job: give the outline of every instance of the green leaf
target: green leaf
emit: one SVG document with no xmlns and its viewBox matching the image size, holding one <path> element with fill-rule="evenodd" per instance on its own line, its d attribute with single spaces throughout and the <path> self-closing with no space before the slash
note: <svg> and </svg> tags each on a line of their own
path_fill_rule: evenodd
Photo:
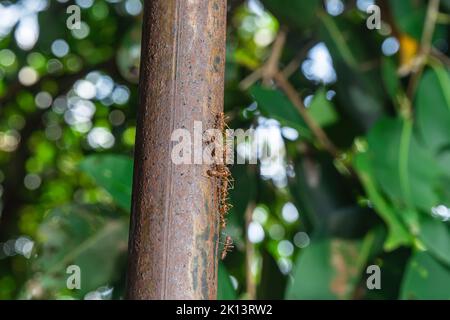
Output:
<svg viewBox="0 0 450 320">
<path fill-rule="evenodd" d="M 320 37 L 328 49 L 333 60 L 333 65 L 336 72 L 337 78 L 335 89 L 337 93 L 336 97 L 339 104 L 346 116 L 342 120 L 350 120 L 353 127 L 361 132 L 365 132 L 372 127 L 375 122 L 385 113 L 384 106 L 386 103 L 386 96 L 381 75 L 380 69 L 365 68 L 364 66 L 375 60 L 380 60 L 377 51 L 364 44 L 371 43 L 377 43 L 376 33 L 368 32 L 357 32 L 361 27 L 361 21 L 357 19 L 349 19 L 344 15 L 333 17 L 326 13 L 321 13 L 319 17 L 322 23 L 318 29 L 320 33 Z"/>
<path fill-rule="evenodd" d="M 311 138 L 311 133 L 296 108 L 283 93 L 278 90 L 265 89 L 265 88 L 258 86 L 253 86 L 250 91 L 258 104 L 258 106 L 264 116 L 280 121 L 282 125 L 296 129 L 300 134 L 307 138 Z"/>
<path fill-rule="evenodd" d="M 402 31 L 407 33 L 411 36 L 420 41 L 421 40 L 424 23 L 427 10 L 425 3 L 422 1 L 389 1 L 393 14 L 396 20 Z"/>
<path fill-rule="evenodd" d="M 388 58 L 384 58 L 382 61 L 382 76 L 385 88 L 391 98 L 395 101 L 398 93 L 399 89 L 401 86 L 399 78 L 397 74 L 397 67 L 393 59 Z"/>
<path fill-rule="evenodd" d="M 403 33 L 406 33 L 417 41 L 421 41 L 425 25 L 428 5 L 429 1 L 427 0 L 417 0 L 413 1 L 409 0 L 410 1 L 388 1 L 391 8 L 396 24 Z M 433 39 L 433 40 L 442 39 L 446 39 L 448 30 L 448 26 L 437 24 Z M 445 0 L 440 2 L 445 3 Z"/>
<path fill-rule="evenodd" d="M 311 26 L 317 23 L 316 18 L 317 11 L 320 9 L 321 2 L 318 0 L 310 0 L 306 1 L 302 0 L 262 0 L 263 4 L 279 19 L 284 20 L 288 24 L 296 28 L 300 31 L 303 31 L 307 28 L 311 28 Z"/>
<path fill-rule="evenodd" d="M 331 245 L 329 240 L 323 240 L 311 244 L 308 248 L 304 250 L 296 261 L 293 273 L 293 282 L 289 283 L 286 296 L 287 299 L 316 299 L 329 300 L 336 299 L 336 295 L 331 292 L 330 282 L 332 282 L 333 274 L 334 273 L 330 263 L 331 251 L 330 247 Z"/>
<path fill-rule="evenodd" d="M 315 95 L 312 102 L 308 109 L 308 112 L 316 122 L 319 126 L 324 127 L 329 126 L 335 124 L 338 120 L 338 115 L 334 107 L 331 102 L 327 99 L 325 89 L 320 89 Z"/>
<path fill-rule="evenodd" d="M 235 300 L 236 298 L 236 294 L 235 289 L 234 289 L 228 272 L 226 268 L 221 261 L 220 263 L 219 261 L 218 278 L 218 289 L 217 296 L 218 300 Z"/>
<path fill-rule="evenodd" d="M 80 165 L 80 169 L 92 177 L 99 186 L 102 187 L 111 194 L 117 204 L 123 209 L 129 212 L 131 207 L 131 194 L 132 186 L 133 164 L 133 160 L 129 157 L 117 155 L 94 155 L 86 158 Z"/>
<path fill-rule="evenodd" d="M 359 154 L 355 159 L 355 167 L 357 170 L 365 190 L 376 211 L 384 221 L 388 228 L 388 235 L 384 245 L 386 251 L 390 251 L 394 250 L 401 246 L 410 244 L 412 239 L 396 211 L 396 209 L 391 206 L 380 192 L 377 184 L 373 176 L 373 172 L 368 159 L 367 154 Z"/>
<path fill-rule="evenodd" d="M 321 26 L 321 30 L 323 35 L 326 40 L 327 45 L 335 52 L 337 57 L 343 61 L 350 67 L 357 70 L 359 64 L 358 59 L 359 55 L 355 55 L 355 51 L 356 47 L 350 47 L 350 43 L 347 38 L 347 35 L 345 31 L 351 27 L 346 21 L 345 24 L 343 19 L 335 18 L 324 12 L 322 12 L 318 15 L 322 22 Z"/>
<path fill-rule="evenodd" d="M 447 300 L 450 299 L 450 292 L 449 288 L 450 284 L 450 269 L 447 267 L 441 264 L 430 255 L 424 252 L 418 252 L 409 261 L 402 284 L 401 295 L 401 299 L 418 299 L 422 300 L 443 299 Z"/>
<path fill-rule="evenodd" d="M 370 209 L 362 207 L 355 203 L 355 198 L 347 191 L 352 188 L 347 179 L 340 174 L 333 163 L 333 158 L 324 153 L 313 158 L 306 156 L 298 157 L 294 164 L 295 178 L 290 180 L 290 191 L 300 212 L 302 212 L 302 224 L 310 230 L 313 229 L 318 233 L 332 237 L 344 238 L 361 236 L 366 230 L 370 220 L 374 220 L 373 213 Z"/>
<path fill-rule="evenodd" d="M 419 84 L 416 98 L 417 112 L 417 120 L 419 132 L 427 145 L 437 154 L 443 148 L 450 148 L 450 72 L 442 68 L 438 67 L 437 68 L 426 71 Z"/>
<path fill-rule="evenodd" d="M 351 241 L 336 239 L 323 239 L 314 241 L 301 253 L 296 262 L 293 271 L 293 281 L 289 283 L 286 293 L 286 299 L 319 299 L 323 300 L 344 299 L 350 299 L 359 280 L 361 275 L 362 269 L 365 265 L 370 254 L 370 245 L 363 245 L 361 241 Z"/>
<path fill-rule="evenodd" d="M 277 90 L 266 89 L 260 86 L 254 86 L 251 90 L 252 95 L 258 104 L 258 106 L 264 116 L 278 120 L 282 125 L 296 129 L 303 137 L 311 138 L 311 134 L 304 121 L 295 107 L 283 93 Z"/>
<path fill-rule="evenodd" d="M 369 158 L 372 165 L 374 176 L 388 197 L 399 207 L 406 206 L 410 209 L 420 209 L 426 212 L 439 203 L 439 197 L 436 192 L 439 182 L 438 180 L 440 172 L 434 159 L 425 146 L 419 143 L 413 134 L 411 122 L 405 121 L 398 119 L 383 119 L 372 129 L 368 136 L 369 148 Z M 407 216 L 405 221 L 411 221 Z M 418 227 L 416 222 L 414 228 Z"/>
<path fill-rule="evenodd" d="M 38 281 L 42 284 L 46 293 L 54 298 L 63 292 L 70 294 L 66 289 L 66 281 L 68 276 L 65 271 L 69 265 L 78 265 L 81 270 L 81 289 L 73 292 L 75 297 L 81 298 L 88 292 L 96 289 L 101 286 L 110 285 L 120 277 L 119 258 L 123 258 L 126 252 L 128 236 L 128 220 L 123 217 L 118 217 L 113 213 L 108 212 L 107 209 L 95 206 L 67 206 L 52 211 L 45 219 L 38 230 L 37 238 L 40 251 L 37 260 L 33 262 L 33 268 Z"/>
<path fill-rule="evenodd" d="M 450 231 L 447 225 L 441 221 L 439 221 L 430 217 L 427 217 L 422 219 L 421 223 L 420 238 L 426 247 L 433 256 L 440 261 L 446 264 L 450 267 Z"/>
</svg>

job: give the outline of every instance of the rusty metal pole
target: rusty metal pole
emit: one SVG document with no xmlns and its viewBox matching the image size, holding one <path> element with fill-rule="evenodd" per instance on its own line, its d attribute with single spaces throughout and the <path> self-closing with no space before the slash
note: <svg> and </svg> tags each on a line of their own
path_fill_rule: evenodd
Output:
<svg viewBox="0 0 450 320">
<path fill-rule="evenodd" d="M 194 141 L 194 121 L 201 121 L 203 129 L 214 128 L 216 114 L 223 110 L 226 21 L 226 0 L 145 0 L 144 5 L 144 22 L 143 26 L 140 86 L 140 103 L 138 116 L 135 157 L 132 209 L 129 244 L 129 259 L 127 277 L 127 299 L 215 299 L 217 290 L 218 236 L 217 198 L 215 182 L 205 177 L 205 172 L 210 167 L 206 164 L 191 164 L 175 165 L 171 159 L 172 149 L 177 142 L 171 141 L 171 136 L 175 129 L 187 129 Z"/>
</svg>

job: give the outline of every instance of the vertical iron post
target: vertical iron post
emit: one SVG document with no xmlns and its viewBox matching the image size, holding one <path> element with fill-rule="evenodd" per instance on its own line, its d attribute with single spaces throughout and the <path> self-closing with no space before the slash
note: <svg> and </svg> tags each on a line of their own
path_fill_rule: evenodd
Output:
<svg viewBox="0 0 450 320">
<path fill-rule="evenodd" d="M 127 276 L 127 299 L 215 299 L 217 290 L 218 236 L 217 200 L 215 182 L 204 176 L 210 165 L 194 163 L 194 151 L 192 151 L 192 164 L 174 165 L 171 156 L 177 141 L 172 141 L 172 133 L 178 129 L 188 130 L 194 146 L 194 122 L 201 123 L 204 130 L 215 127 L 215 115 L 223 111 L 226 22 L 226 0 L 144 0 L 144 8 L 139 93 L 139 103 L 136 139 L 132 207 L 129 242 L 129 257 Z"/>
</svg>

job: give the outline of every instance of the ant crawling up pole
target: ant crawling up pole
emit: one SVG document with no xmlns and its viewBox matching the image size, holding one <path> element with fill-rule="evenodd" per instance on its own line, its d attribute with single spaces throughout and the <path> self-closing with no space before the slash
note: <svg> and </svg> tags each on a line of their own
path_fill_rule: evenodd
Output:
<svg viewBox="0 0 450 320">
<path fill-rule="evenodd" d="M 212 169 L 207 170 L 207 176 L 218 180 L 217 192 L 219 201 L 219 218 L 220 228 L 222 232 L 226 229 L 227 223 L 226 217 L 232 206 L 228 201 L 229 189 L 231 188 L 232 178 L 231 173 L 227 165 L 227 159 L 232 151 L 229 150 L 231 146 L 228 143 L 227 135 L 225 131 L 228 127 L 225 121 L 226 119 L 224 113 L 220 112 L 216 117 L 215 126 L 219 129 L 222 136 L 221 142 L 225 141 L 224 146 L 219 145 L 220 153 L 213 149 L 213 153 L 215 156 L 215 162 Z M 224 245 L 221 256 L 222 261 L 226 257 L 227 253 L 233 249 L 231 236 L 226 236 Z"/>
</svg>

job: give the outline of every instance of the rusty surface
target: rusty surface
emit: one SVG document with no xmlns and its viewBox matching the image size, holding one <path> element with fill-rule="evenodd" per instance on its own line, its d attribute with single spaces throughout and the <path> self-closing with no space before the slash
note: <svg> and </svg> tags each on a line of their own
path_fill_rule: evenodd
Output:
<svg viewBox="0 0 450 320">
<path fill-rule="evenodd" d="M 203 130 L 214 127 L 215 115 L 223 110 L 223 102 L 226 20 L 226 0 L 153 0 L 144 2 L 144 16 L 140 87 L 140 104 L 138 114 L 131 223 L 130 227 L 129 256 L 127 279 L 127 299 L 216 299 L 217 275 L 218 225 L 216 187 L 214 179 L 205 178 L 205 172 L 211 167 L 205 164 L 176 165 L 171 162 L 172 147 L 178 142 L 171 142 L 171 134 L 175 129 L 186 128 L 193 134 L 194 121 L 202 121 Z"/>
</svg>

